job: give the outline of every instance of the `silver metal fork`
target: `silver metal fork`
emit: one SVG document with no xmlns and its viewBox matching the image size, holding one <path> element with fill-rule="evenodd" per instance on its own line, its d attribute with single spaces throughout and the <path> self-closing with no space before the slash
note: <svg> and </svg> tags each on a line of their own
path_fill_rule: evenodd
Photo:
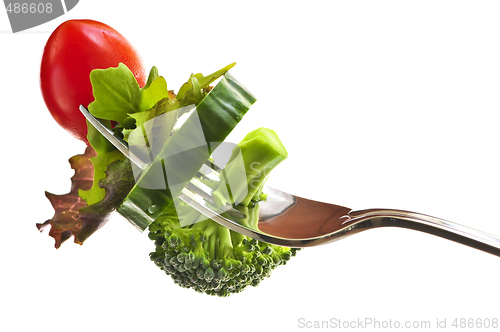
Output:
<svg viewBox="0 0 500 332">
<path fill-rule="evenodd" d="M 437 236 L 463 244 L 500 257 L 500 238 L 485 233 L 474 229 L 445 220 L 422 214 L 403 210 L 381 209 L 354 210 L 342 206 L 311 200 L 280 191 L 266 186 L 263 192 L 268 195 L 266 200 L 258 203 L 259 215 L 258 222 L 251 225 L 243 226 L 238 220 L 242 215 L 233 209 L 221 214 L 215 208 L 211 199 L 212 190 L 201 182 L 194 178 L 182 191 L 179 198 L 207 217 L 232 230 L 255 239 L 277 245 L 292 247 L 310 247 L 330 243 L 369 229 L 392 226 L 416 230 Z M 113 133 L 92 116 L 82 105 L 80 109 L 94 127 L 102 133 L 110 142 L 136 165 L 141 168 L 145 166 L 144 162 L 129 152 L 127 146 L 116 138 Z M 210 162 L 206 162 L 200 171 L 199 175 L 218 179 L 221 170 Z"/>
<path fill-rule="evenodd" d="M 422 214 L 403 210 L 385 209 L 371 209 L 355 211 L 347 207 L 311 200 L 297 196 L 266 186 L 263 191 L 268 195 L 266 200 L 259 202 L 259 219 L 254 227 L 246 227 L 239 224 L 237 219 L 227 214 L 219 214 L 212 210 L 210 204 L 195 193 L 187 190 L 182 193 L 181 199 L 203 214 L 220 224 L 232 230 L 252 238 L 274 244 L 291 247 L 310 247 L 333 242 L 369 229 L 391 226 L 411 229 L 434 235 L 466 245 L 500 257 L 500 238 L 485 233 L 480 231 L 445 220 Z"/>
</svg>

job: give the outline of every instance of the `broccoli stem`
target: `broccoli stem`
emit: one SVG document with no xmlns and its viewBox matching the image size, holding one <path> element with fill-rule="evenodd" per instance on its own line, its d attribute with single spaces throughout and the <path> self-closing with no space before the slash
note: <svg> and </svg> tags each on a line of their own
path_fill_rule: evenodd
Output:
<svg viewBox="0 0 500 332">
<path fill-rule="evenodd" d="M 220 257 L 225 258 L 235 258 L 232 254 L 233 250 L 233 245 L 231 236 L 231 232 L 228 228 L 221 226 L 218 227 L 219 249 L 219 253 Z"/>
<path fill-rule="evenodd" d="M 218 238 L 215 236 L 209 236 L 208 247 L 209 256 L 212 261 L 217 257 L 217 246 Z M 219 226 L 215 226 L 216 229 Z"/>
</svg>

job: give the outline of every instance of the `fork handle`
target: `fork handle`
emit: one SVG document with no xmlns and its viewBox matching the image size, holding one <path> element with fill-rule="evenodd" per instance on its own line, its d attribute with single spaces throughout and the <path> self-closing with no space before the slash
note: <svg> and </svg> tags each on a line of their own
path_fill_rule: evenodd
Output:
<svg viewBox="0 0 500 332">
<path fill-rule="evenodd" d="M 399 227 L 416 230 L 427 233 L 459 243 L 500 257 L 500 238 L 471 228 L 435 217 L 413 212 L 401 210 L 379 209 L 371 209 L 367 210 L 351 211 L 349 214 L 349 223 L 359 230 L 364 229 L 378 227 Z"/>
</svg>

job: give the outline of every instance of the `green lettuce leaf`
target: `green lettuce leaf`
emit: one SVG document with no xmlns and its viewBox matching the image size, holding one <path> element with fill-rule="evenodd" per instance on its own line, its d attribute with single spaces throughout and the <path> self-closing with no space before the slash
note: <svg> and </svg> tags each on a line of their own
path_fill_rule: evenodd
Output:
<svg viewBox="0 0 500 332">
<path fill-rule="evenodd" d="M 160 100 L 151 108 L 142 112 L 131 114 L 129 116 L 135 120 L 135 126 L 138 127 L 150 120 L 160 115 L 171 111 L 180 108 L 181 103 L 176 99 L 164 98 Z"/>
<path fill-rule="evenodd" d="M 139 109 L 139 111 L 147 110 L 155 106 L 158 101 L 164 98 L 168 98 L 169 96 L 168 92 L 167 85 L 165 78 L 161 76 L 159 76 L 152 81 L 152 82 L 146 89 L 142 90 L 141 99 Z"/>
<path fill-rule="evenodd" d="M 88 131 L 87 137 L 89 142 L 94 149 L 97 155 L 90 159 L 93 165 L 94 170 L 93 183 L 92 187 L 86 190 L 82 189 L 79 192 L 80 197 L 85 200 L 88 205 L 90 205 L 100 202 L 105 196 L 105 190 L 98 185 L 100 181 L 105 178 L 108 165 L 116 161 L 125 159 L 126 157 L 119 151 L 89 123 L 87 123 Z"/>
<path fill-rule="evenodd" d="M 182 85 L 177 95 L 177 99 L 181 100 L 185 98 L 185 94 L 189 96 L 189 91 L 193 91 L 193 86 L 194 82 L 192 80 L 193 77 L 196 78 L 196 84 L 198 84 L 201 89 L 207 88 L 210 84 L 223 75 L 236 65 L 236 63 L 233 63 L 209 75 L 204 76 L 200 73 L 195 74 L 191 75 L 191 79 L 187 82 Z"/>
<path fill-rule="evenodd" d="M 141 97 L 141 90 L 138 83 L 133 74 L 124 64 L 120 63 L 117 68 L 99 69 L 93 70 L 90 75 L 90 78 L 93 89 L 94 100 L 88 107 L 90 112 L 95 116 L 102 119 L 112 120 L 121 123 L 128 114 L 140 111 Z"/>
</svg>

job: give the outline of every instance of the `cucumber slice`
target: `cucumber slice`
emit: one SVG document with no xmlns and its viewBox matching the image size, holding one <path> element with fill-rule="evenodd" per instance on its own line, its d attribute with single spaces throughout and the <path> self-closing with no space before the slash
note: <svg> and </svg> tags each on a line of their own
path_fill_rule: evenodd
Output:
<svg viewBox="0 0 500 332">
<path fill-rule="evenodd" d="M 183 125 L 166 141 L 149 167 L 142 174 L 124 201 L 116 210 L 137 228 L 142 231 L 173 203 L 173 198 L 178 196 L 188 181 L 193 178 L 214 150 L 225 140 L 228 135 L 241 120 L 254 102 L 256 98 L 231 75 L 226 73 L 219 82 L 199 104 Z"/>
</svg>

